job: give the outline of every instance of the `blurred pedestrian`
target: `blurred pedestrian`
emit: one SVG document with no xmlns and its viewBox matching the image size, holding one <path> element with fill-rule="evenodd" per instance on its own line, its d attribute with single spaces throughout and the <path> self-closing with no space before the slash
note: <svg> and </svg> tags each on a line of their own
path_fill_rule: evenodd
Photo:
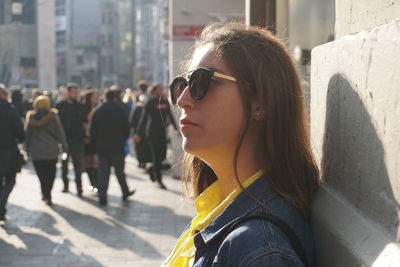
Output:
<svg viewBox="0 0 400 267">
<path fill-rule="evenodd" d="M 145 105 L 143 109 L 139 123 L 134 136 L 134 142 L 141 142 L 142 137 L 146 137 L 149 143 L 152 159 L 152 165 L 148 170 L 149 175 L 151 180 L 157 182 L 162 189 L 166 189 L 166 187 L 162 181 L 162 173 L 161 175 L 162 162 L 166 157 L 167 146 L 166 121 L 168 121 L 172 124 L 176 131 L 178 130 L 177 126 L 171 112 L 168 101 L 163 96 L 164 87 L 161 84 L 157 83 L 150 88 L 151 98 Z"/>
<path fill-rule="evenodd" d="M 89 178 L 90 182 L 89 190 L 93 192 L 98 192 L 98 187 L 97 168 L 95 160 L 95 148 L 93 143 L 90 137 L 90 124 L 92 119 L 93 113 L 98 103 L 98 99 L 96 91 L 92 89 L 86 89 L 83 94 L 82 99 L 82 104 L 84 105 L 85 117 L 85 121 L 84 128 L 85 132 L 84 143 L 84 169 L 87 174 Z"/>
<path fill-rule="evenodd" d="M 22 121 L 25 117 L 25 112 L 26 112 L 23 100 L 23 95 L 21 92 L 21 90 L 13 90 L 11 94 L 11 103 L 17 112 L 21 119 Z"/>
<path fill-rule="evenodd" d="M 129 116 L 130 110 L 127 104 L 123 100 L 123 90 L 116 85 L 114 85 L 110 87 L 110 90 L 114 91 L 116 94 L 116 102 L 126 114 L 126 116 Z M 125 158 L 128 154 L 129 156 L 129 140 L 127 139 L 124 144 L 124 154 Z"/>
<path fill-rule="evenodd" d="M 118 102 L 117 92 L 114 90 L 108 90 L 106 93 L 106 102 L 99 106 L 94 112 L 90 129 L 90 137 L 94 144 L 96 153 L 98 157 L 98 185 L 99 205 L 103 206 L 107 204 L 107 194 L 111 167 L 113 167 L 122 191 L 122 198 L 125 202 L 136 190 L 129 191 L 124 170 L 125 165 L 124 148 L 125 142 L 129 135 L 129 127 L 127 113 L 123 109 Z"/>
<path fill-rule="evenodd" d="M 77 192 L 79 196 L 82 194 L 82 187 L 81 176 L 83 156 L 84 132 L 85 111 L 83 105 L 78 101 L 79 91 L 78 85 L 74 83 L 68 83 L 66 87 L 66 99 L 59 102 L 56 106 L 59 112 L 59 116 L 66 135 L 68 146 L 68 152 L 66 158 L 62 158 L 62 177 L 64 185 L 62 192 L 69 192 L 68 164 L 71 157 L 74 169 Z"/>
<path fill-rule="evenodd" d="M 37 88 L 33 88 L 31 91 L 31 97 L 26 103 L 25 101 L 26 108 L 25 106 L 25 111 L 32 110 L 33 110 L 33 103 L 36 98 L 41 95 L 42 95 L 42 91 Z"/>
<path fill-rule="evenodd" d="M 148 86 L 147 81 L 143 80 L 139 80 L 141 81 L 137 82 L 136 87 L 139 92 L 139 96 L 138 94 L 137 99 L 140 97 L 141 97 L 141 100 L 145 105 L 150 98 L 150 95 L 148 93 Z"/>
<path fill-rule="evenodd" d="M 137 87 L 140 92 L 136 99 L 136 105 L 131 111 L 129 118 L 129 121 L 131 128 L 132 135 L 136 132 L 136 128 L 138 127 L 139 120 L 140 120 L 144 105 L 146 104 L 149 98 L 147 94 L 147 89 L 148 87 L 146 82 L 143 80 L 137 83 Z M 143 169 L 146 167 L 146 163 L 152 161 L 151 153 L 147 138 L 144 134 L 138 142 L 134 142 L 135 152 L 138 163 L 138 167 Z"/>
<path fill-rule="evenodd" d="M 127 105 L 129 112 L 134 108 L 135 104 L 135 102 L 133 100 L 133 93 L 131 89 L 130 88 L 126 88 L 125 91 L 123 99 L 123 102 Z"/>
<path fill-rule="evenodd" d="M 46 202 L 47 205 L 52 205 L 51 191 L 53 186 L 56 174 L 56 164 L 58 160 L 58 156 L 61 152 L 59 146 L 60 144 L 62 147 L 62 151 L 67 153 L 68 149 L 65 134 L 58 116 L 58 110 L 51 107 L 51 103 L 48 97 L 43 95 L 36 98 L 33 104 L 34 111 L 27 111 L 25 123 L 26 137 L 26 150 L 32 161 L 40 182 L 42 195 L 42 199 Z"/>
<path fill-rule="evenodd" d="M 177 104 L 181 110 L 180 124 L 183 137 L 182 146 L 185 152 L 181 178 L 192 191 L 187 193 L 194 197 L 197 214 L 181 237 L 173 251 L 162 266 L 314 266 L 315 248 L 310 221 L 313 198 L 318 188 L 319 171 L 312 154 L 307 126 L 303 92 L 295 66 L 285 45 L 278 40 L 275 35 L 264 29 L 233 23 L 216 23 L 205 27 L 197 43 L 187 72 L 173 80 L 170 87 L 172 103 Z"/>
<path fill-rule="evenodd" d="M 14 187 L 15 183 L 16 173 L 20 171 L 21 167 L 21 155 L 19 150 L 17 144 L 23 142 L 25 137 L 21 120 L 17 112 L 8 101 L 8 93 L 4 85 L 0 83 L 0 157 L 0 221 L 4 221 L 6 213 L 6 205 L 10 194 Z"/>
<path fill-rule="evenodd" d="M 50 101 L 51 107 L 54 107 L 55 102 L 54 99 L 55 101 L 53 94 L 54 93 L 50 90 L 44 90 L 43 92 L 43 96 L 44 95 L 48 97 Z"/>
<path fill-rule="evenodd" d="M 129 112 L 130 112 L 128 105 L 123 101 L 123 90 L 116 85 L 112 85 L 110 88 L 110 90 L 115 92 L 116 96 L 116 103 L 123 109 L 127 116 L 129 116 Z"/>
</svg>

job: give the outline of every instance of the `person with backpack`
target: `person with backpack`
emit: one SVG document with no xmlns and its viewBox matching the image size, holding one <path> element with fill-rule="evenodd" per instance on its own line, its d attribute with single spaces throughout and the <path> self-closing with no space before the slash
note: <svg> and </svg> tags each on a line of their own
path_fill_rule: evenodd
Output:
<svg viewBox="0 0 400 267">
<path fill-rule="evenodd" d="M 51 194 L 56 174 L 56 166 L 60 153 L 69 151 L 64 131 L 60 120 L 58 116 L 58 110 L 51 107 L 50 99 L 46 96 L 38 96 L 33 103 L 33 110 L 27 112 L 25 121 L 26 141 L 26 149 L 27 153 L 33 162 L 33 165 L 39 179 L 41 187 L 42 199 L 47 205 L 52 206 L 52 198 Z"/>
</svg>

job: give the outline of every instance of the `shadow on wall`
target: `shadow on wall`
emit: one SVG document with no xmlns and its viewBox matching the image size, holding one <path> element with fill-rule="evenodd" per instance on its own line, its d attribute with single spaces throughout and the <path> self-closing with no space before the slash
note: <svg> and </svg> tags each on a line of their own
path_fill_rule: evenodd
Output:
<svg viewBox="0 0 400 267">
<path fill-rule="evenodd" d="M 330 187 L 341 194 L 360 211 L 369 218 L 377 222 L 385 228 L 392 238 L 396 240 L 399 223 L 399 210 L 400 206 L 394 196 L 393 190 L 388 175 L 385 160 L 385 151 L 363 102 L 351 82 L 343 74 L 334 74 L 328 84 L 325 130 L 323 145 L 323 154 L 321 171 L 324 182 Z M 373 97 L 371 93 L 368 97 Z"/>
</svg>

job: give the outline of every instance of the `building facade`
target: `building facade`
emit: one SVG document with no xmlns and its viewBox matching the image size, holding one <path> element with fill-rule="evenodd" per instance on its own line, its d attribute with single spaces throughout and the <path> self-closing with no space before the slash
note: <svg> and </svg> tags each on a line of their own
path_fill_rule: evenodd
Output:
<svg viewBox="0 0 400 267">
<path fill-rule="evenodd" d="M 118 1 L 108 0 L 103 0 L 101 3 L 101 44 L 101 83 L 102 87 L 108 87 L 112 85 L 117 85 L 124 88 L 131 87 L 133 82 L 134 48 L 134 8 L 134 0 L 122 0 Z"/>
<path fill-rule="evenodd" d="M 38 57 L 38 70 L 39 88 L 43 90 L 50 90 L 56 88 L 56 62 L 55 58 L 56 54 L 55 31 L 55 0 L 42 0 L 37 2 L 37 25 L 38 51 L 37 49 Z"/>
<path fill-rule="evenodd" d="M 0 39 L 0 81 L 9 86 L 15 85 L 27 87 L 36 87 L 39 85 L 38 74 L 38 50 L 36 4 L 35 0 L 16 1 L 12 0 L 4 0 L 0 2 L 0 36 L 2 36 Z"/>
<path fill-rule="evenodd" d="M 135 72 L 135 80 L 147 80 L 150 84 L 157 82 L 167 85 L 168 81 L 168 1 L 164 0 L 136 0 L 135 17 Z"/>
<path fill-rule="evenodd" d="M 68 82 L 74 82 L 81 86 L 88 84 L 96 86 L 100 86 L 100 30 L 101 22 L 100 3 L 96 0 L 87 0 L 83 1 L 75 0 L 56 0 L 55 11 L 56 16 L 55 18 L 56 54 L 57 76 L 57 86 L 64 85 Z"/>
</svg>

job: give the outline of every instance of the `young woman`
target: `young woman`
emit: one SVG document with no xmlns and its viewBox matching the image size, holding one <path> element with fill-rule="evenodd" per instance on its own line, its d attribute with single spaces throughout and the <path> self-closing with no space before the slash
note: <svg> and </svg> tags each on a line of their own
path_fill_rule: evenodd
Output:
<svg viewBox="0 0 400 267">
<path fill-rule="evenodd" d="M 42 194 L 42 198 L 46 203 L 48 205 L 52 205 L 52 201 L 51 192 L 55 178 L 56 172 L 56 165 L 60 152 L 59 145 L 61 144 L 64 152 L 67 151 L 67 146 L 65 134 L 56 109 L 51 108 L 50 101 L 47 96 L 38 96 L 33 103 L 33 111 L 29 111 L 26 115 L 25 127 L 26 131 L 26 147 L 28 155 L 32 158 L 34 167 L 40 181 Z"/>
<path fill-rule="evenodd" d="M 182 175 L 187 189 L 195 199 L 196 215 L 162 266 L 312 266 L 314 258 L 314 245 L 309 221 L 312 201 L 318 185 L 319 172 L 311 151 L 301 85 L 293 63 L 284 45 L 267 30 L 238 24 L 221 24 L 217 23 L 206 27 L 196 44 L 187 72 L 176 78 L 171 84 L 171 101 L 181 109 L 180 127 L 183 137 L 182 146 L 185 152 Z"/>
<path fill-rule="evenodd" d="M 142 80 L 137 83 L 137 91 L 140 91 L 136 97 L 136 102 L 135 106 L 131 111 L 129 118 L 129 122 L 131 127 L 131 131 L 134 135 L 136 132 L 143 109 L 145 105 L 149 99 L 147 92 L 148 87 L 146 81 Z M 136 156 L 138 163 L 138 167 L 144 169 L 146 168 L 146 163 L 152 161 L 150 148 L 146 136 L 142 135 L 139 143 L 134 142 L 134 145 Z"/>
<path fill-rule="evenodd" d="M 97 177 L 97 167 L 95 164 L 95 148 L 93 143 L 90 138 L 89 132 L 89 128 L 94 110 L 98 103 L 98 99 L 97 94 L 95 90 L 90 89 L 85 92 L 82 97 L 82 103 L 84 106 L 85 117 L 84 130 L 84 169 L 89 177 L 90 183 L 89 190 L 93 192 L 98 192 Z"/>
<path fill-rule="evenodd" d="M 176 130 L 178 129 L 174 119 L 171 113 L 170 107 L 167 99 L 165 99 L 163 95 L 164 88 L 161 84 L 157 83 L 150 88 L 150 93 L 151 97 L 144 107 L 134 137 L 134 141 L 137 143 L 141 142 L 142 137 L 145 136 L 148 141 L 151 153 L 152 161 L 152 165 L 148 170 L 150 178 L 153 182 L 157 182 L 161 189 L 166 189 L 166 187 L 162 181 L 162 175 L 161 170 L 162 166 L 162 162 L 166 157 L 167 148 L 166 121 L 170 122 Z"/>
</svg>

